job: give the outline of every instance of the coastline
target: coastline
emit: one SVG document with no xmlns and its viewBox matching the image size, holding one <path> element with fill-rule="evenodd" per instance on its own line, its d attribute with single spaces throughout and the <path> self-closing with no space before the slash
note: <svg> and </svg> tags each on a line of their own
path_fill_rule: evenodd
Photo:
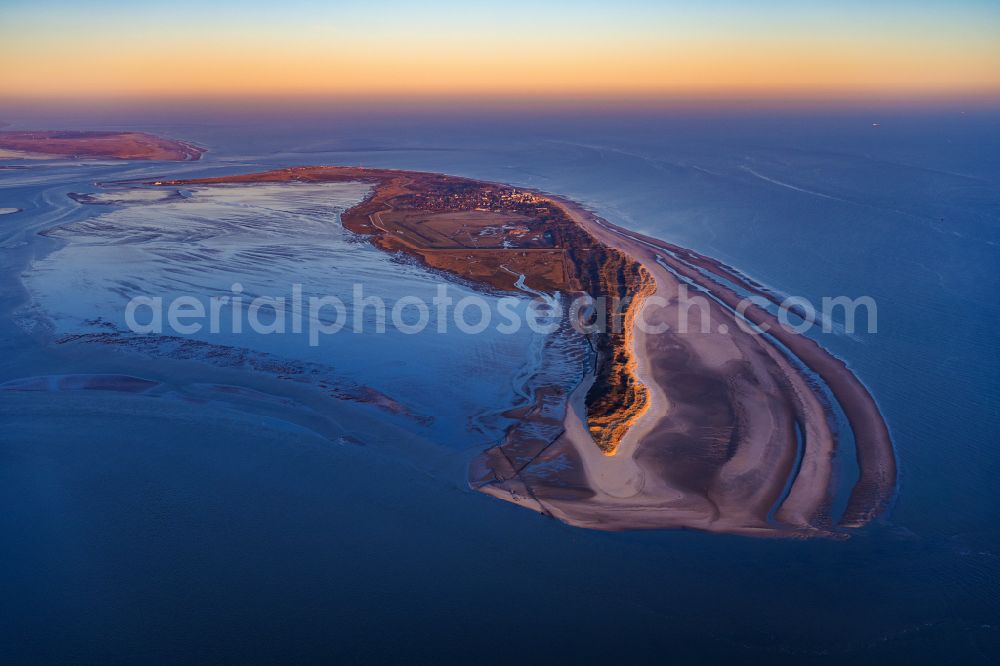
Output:
<svg viewBox="0 0 1000 666">
<path fill-rule="evenodd" d="M 769 333 L 796 359 L 817 375 L 828 387 L 843 410 L 854 435 L 859 476 L 837 528 L 859 528 L 872 521 L 887 509 L 895 493 L 897 476 L 895 454 L 887 427 L 872 396 L 848 367 L 813 340 L 782 328 L 775 317 L 765 310 L 754 306 L 745 311 L 746 319 L 756 325 L 769 325 Z M 811 417 L 804 420 L 810 429 L 806 436 L 800 467 L 787 494 L 775 511 L 775 519 L 798 528 L 826 530 L 830 527 L 825 487 L 833 477 L 829 462 L 837 444 L 834 433 L 823 433 L 825 408 L 800 372 L 789 364 L 785 354 L 775 345 L 767 344 L 768 351 L 797 385 L 796 397 L 803 402 L 797 409 Z M 731 268 L 689 250 L 612 225 L 571 201 L 555 198 L 574 213 L 575 220 L 604 242 L 613 243 L 646 265 L 659 281 L 665 278 L 664 271 L 655 268 L 663 263 L 731 308 L 740 300 L 736 293 L 709 278 L 670 253 L 689 255 L 698 267 L 731 280 L 773 302 L 773 295 L 767 295 L 733 272 Z M 670 404 L 654 399 L 647 423 L 668 413 Z M 647 385 L 658 384 L 649 374 L 648 367 L 640 375 Z M 647 346 L 643 357 L 648 359 L 651 351 Z M 645 433 L 636 432 L 633 443 Z M 766 341 L 767 337 L 758 335 L 757 340 Z"/>
<path fill-rule="evenodd" d="M 556 434 L 542 440 L 529 428 L 512 427 L 504 441 L 482 453 L 470 466 L 469 483 L 476 490 L 534 509 L 572 525 L 605 530 L 680 528 L 762 536 L 844 538 L 844 528 L 861 527 L 885 511 L 895 490 L 895 460 L 889 433 L 871 395 L 845 365 L 812 340 L 778 328 L 770 335 L 753 335 L 739 325 L 734 309 L 740 296 L 710 276 L 718 276 L 773 301 L 774 297 L 731 268 L 697 253 L 614 226 L 566 198 L 536 192 L 526 195 L 506 186 L 439 174 L 350 167 L 303 167 L 237 176 L 155 182 L 164 186 L 283 182 L 327 182 L 351 180 L 373 183 L 372 195 L 342 215 L 344 227 L 366 236 L 381 250 L 411 254 L 427 265 L 489 288 L 511 291 L 528 276 L 533 288 L 634 297 L 624 314 L 624 330 L 596 337 L 596 366 L 568 396 L 558 386 L 536 387 L 535 402 L 517 410 L 522 423 L 543 426 Z M 844 411 L 855 437 L 860 477 L 838 526 L 830 514 L 834 473 L 831 465 L 840 442 L 830 425 L 830 408 L 798 363 L 823 380 Z M 540 232 L 526 245 L 469 246 L 455 239 L 500 220 Z M 679 334 L 679 289 L 688 283 L 708 293 L 708 331 Z M 776 321 L 768 311 L 753 306 L 744 317 L 757 325 Z M 636 322 L 666 325 L 666 333 L 646 334 Z M 550 403 L 564 406 L 560 424 L 545 412 Z M 496 204 L 498 191 L 509 198 L 512 191 L 518 204 Z M 471 197 L 472 203 L 453 206 L 455 197 Z M 483 191 L 494 204 L 475 204 Z M 666 300 L 667 306 L 655 306 L 653 296 Z"/>
<path fill-rule="evenodd" d="M 649 278 L 643 267 L 623 253 L 598 242 L 546 197 L 510 186 L 440 174 L 354 167 L 318 166 L 280 169 L 266 172 L 198 179 L 156 181 L 150 184 L 159 186 L 240 184 L 270 182 L 313 183 L 355 181 L 373 184 L 369 197 L 340 216 L 344 228 L 367 237 L 371 243 L 382 250 L 407 254 L 431 269 L 443 271 L 484 289 L 522 293 L 525 280 L 538 292 L 594 295 L 605 297 L 596 316 L 610 325 L 606 333 L 590 338 L 597 354 L 595 384 L 586 396 L 588 429 L 599 449 L 612 454 L 645 401 L 644 387 L 635 380 L 624 334 L 615 328 L 615 318 L 629 315 L 631 299 Z"/>
</svg>

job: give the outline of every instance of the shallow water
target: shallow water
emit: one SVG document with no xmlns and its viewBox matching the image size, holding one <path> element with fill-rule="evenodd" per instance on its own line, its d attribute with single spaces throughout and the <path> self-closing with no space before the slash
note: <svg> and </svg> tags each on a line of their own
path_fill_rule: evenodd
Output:
<svg viewBox="0 0 1000 666">
<path fill-rule="evenodd" d="M 681 114 L 515 118 L 312 117 L 292 122 L 203 117 L 163 124 L 126 117 L 106 121 L 188 139 L 210 147 L 204 162 L 187 164 L 40 164 L 0 173 L 3 206 L 25 209 L 0 221 L 0 382 L 32 375 L 123 371 L 167 383 L 157 394 L 118 397 L 98 391 L 0 397 L 2 530 L 7 557 L 0 608 L 14 637 L 1 648 L 15 657 L 198 656 L 233 653 L 253 658 L 474 655 L 489 661 L 578 657 L 657 661 L 706 657 L 818 662 L 895 660 L 987 663 L 998 658 L 1000 531 L 996 529 L 1000 376 L 992 335 L 1000 315 L 1000 128 L 994 114 L 884 111 L 877 113 L 699 116 Z M 258 350 L 339 369 L 436 421 L 429 427 L 349 401 L 331 409 L 301 391 L 229 366 L 203 373 L 107 349 L 84 353 L 50 341 L 98 312 L 112 312 L 131 287 L 228 289 L 233 274 L 264 293 L 300 274 L 322 289 L 340 289 L 350 276 L 324 269 L 340 260 L 375 284 L 426 279 L 419 270 L 344 239 L 328 217 L 343 201 L 326 197 L 194 192 L 192 199 L 102 206 L 76 204 L 66 194 L 95 191 L 94 181 L 254 171 L 273 166 L 326 163 L 425 169 L 536 187 L 581 200 L 612 221 L 724 259 L 778 292 L 808 297 L 872 295 L 878 303 L 878 333 L 818 334 L 823 344 L 848 361 L 878 400 L 896 441 L 901 473 L 900 494 L 890 517 L 846 542 L 766 541 L 690 533 L 604 534 L 572 529 L 465 489 L 465 465 L 502 423 L 493 417 L 513 400 L 533 347 L 528 337 L 477 342 L 358 336 L 328 350 L 262 339 Z M 216 399 L 203 383 L 247 386 L 294 401 L 294 409 L 253 397 Z M 206 220 L 222 217 L 238 230 L 225 238 L 204 233 Z M 343 433 L 368 432 L 368 447 L 337 444 Z M 167 236 L 122 244 L 144 224 Z M 96 122 L 77 117 L 50 120 L 66 127 Z M 50 318 L 57 332 L 24 325 Z M 233 212 L 246 202 L 250 218 Z"/>
<path fill-rule="evenodd" d="M 243 304 L 237 327 L 231 303 L 220 307 L 216 327 L 204 317 L 184 321 L 200 330 L 182 335 L 165 323 L 162 328 L 172 346 L 178 336 L 216 346 L 264 353 L 279 362 L 301 362 L 326 369 L 326 382 L 348 382 L 373 388 L 397 402 L 422 423 L 421 434 L 447 446 L 474 447 L 499 439 L 503 431 L 483 425 L 475 436 L 469 433 L 469 423 L 512 403 L 516 375 L 533 362 L 525 352 L 535 334 L 526 327 L 507 335 L 490 328 L 478 335 L 464 334 L 445 316 L 453 334 L 438 334 L 439 315 L 431 303 L 442 283 L 455 303 L 476 294 L 466 286 L 447 284 L 441 276 L 383 253 L 340 226 L 338 215 L 366 196 L 369 186 L 358 183 L 318 185 L 296 184 L 213 187 L 184 190 L 183 198 L 118 207 L 52 230 L 48 235 L 67 245 L 33 264 L 24 281 L 33 301 L 27 324 L 52 325 L 54 336 L 127 330 L 124 305 L 135 296 L 162 298 L 164 305 L 181 296 L 196 297 L 207 314 L 212 296 L 236 297 L 235 284 Z M 341 331 L 310 336 L 309 299 L 333 296 L 345 304 Z M 428 307 L 426 328 L 416 335 L 394 327 L 391 310 L 401 297 L 421 299 Z M 257 311 L 260 332 L 252 328 L 247 312 L 253 298 L 284 299 Z M 153 306 L 137 309 L 136 321 L 148 325 L 154 315 Z M 318 312 L 324 323 L 331 326 L 336 317 L 332 307 Z M 384 302 L 385 331 L 378 332 L 379 301 Z M 411 307 L 401 323 L 414 325 L 415 313 Z M 496 312 L 496 297 L 481 295 Z M 167 321 L 169 306 L 154 307 Z M 293 299 L 293 289 L 301 290 L 299 307 Z M 379 299 L 363 305 L 362 298 Z"/>
</svg>

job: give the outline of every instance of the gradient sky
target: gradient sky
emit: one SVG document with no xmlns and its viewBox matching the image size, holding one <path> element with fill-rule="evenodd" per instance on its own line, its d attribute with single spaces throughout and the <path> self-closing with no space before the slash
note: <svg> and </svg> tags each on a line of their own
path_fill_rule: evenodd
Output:
<svg viewBox="0 0 1000 666">
<path fill-rule="evenodd" d="M 0 0 L 0 96 L 11 98 L 122 96 L 339 95 L 712 96 L 1000 96 L 1000 1 L 896 2 L 841 0 L 821 4 L 799 1 L 689 2 L 618 0 L 611 2 L 451 2 L 316 2 L 311 0 L 126 2 L 65 2 L 46 0 Z"/>
</svg>

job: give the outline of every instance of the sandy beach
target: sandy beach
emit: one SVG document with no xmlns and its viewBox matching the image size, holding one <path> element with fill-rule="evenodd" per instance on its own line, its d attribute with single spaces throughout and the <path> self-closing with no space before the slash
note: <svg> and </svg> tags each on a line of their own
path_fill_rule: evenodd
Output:
<svg viewBox="0 0 1000 666">
<path fill-rule="evenodd" d="M 446 175 L 377 169 L 318 166 L 196 180 L 156 181 L 161 186 L 286 182 L 366 181 L 374 185 L 369 197 L 343 215 L 343 225 L 386 251 L 408 253 L 427 265 L 495 290 L 518 291 L 526 281 L 536 289 L 623 298 L 628 305 L 608 318 L 620 317 L 624 326 L 590 337 L 594 364 L 576 388 L 536 385 L 534 401 L 509 412 L 518 422 L 499 443 L 472 461 L 469 477 L 471 487 L 578 526 L 606 530 L 680 528 L 763 536 L 840 538 L 883 513 L 895 493 L 895 458 L 888 430 L 870 393 L 845 365 L 811 339 L 782 328 L 773 314 L 759 307 L 739 308 L 742 297 L 726 283 L 774 303 L 776 297 L 732 268 L 684 248 L 617 227 L 564 198 Z M 853 437 L 860 477 L 840 520 L 831 515 L 835 456 L 845 438 L 835 430 L 831 404 L 822 384 L 846 415 Z M 681 302 L 684 290 L 698 302 L 690 307 Z"/>
<path fill-rule="evenodd" d="M 613 530 L 676 527 L 765 536 L 824 536 L 840 538 L 846 533 L 836 528 L 861 527 L 885 510 L 895 490 L 895 458 L 887 429 L 869 392 L 843 364 L 810 339 L 779 328 L 773 315 L 758 308 L 746 311 L 749 322 L 770 325 L 786 353 L 767 336 L 748 334 L 735 321 L 737 295 L 678 257 L 679 248 L 612 226 L 571 201 L 551 198 L 598 241 L 613 246 L 639 261 L 655 279 L 655 292 L 648 294 L 637 315 L 647 327 L 670 326 L 664 333 L 645 333 L 636 325 L 630 338 L 638 377 L 648 390 L 648 407 L 628 431 L 614 456 L 602 455 L 587 434 L 579 397 L 587 385 L 580 386 L 571 398 L 561 436 L 516 473 L 516 486 L 505 479 L 473 481 L 481 490 L 500 498 L 517 501 L 576 526 Z M 829 510 L 833 477 L 832 462 L 839 440 L 830 425 L 829 407 L 802 370 L 800 363 L 821 377 L 841 405 L 853 429 L 861 475 L 838 527 L 833 525 Z M 706 327 L 679 334 L 678 289 L 685 283 L 710 293 Z M 578 473 L 554 477 L 545 471 L 554 460 L 562 460 Z M 702 270 L 713 267 L 713 260 L 696 256 Z M 736 277 L 719 263 L 715 274 Z M 570 477 L 578 492 L 566 493 Z"/>
</svg>

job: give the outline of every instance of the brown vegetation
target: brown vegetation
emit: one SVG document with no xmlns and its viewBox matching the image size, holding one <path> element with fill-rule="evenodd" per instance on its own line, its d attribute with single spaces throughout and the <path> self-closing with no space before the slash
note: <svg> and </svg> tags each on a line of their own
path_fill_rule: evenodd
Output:
<svg viewBox="0 0 1000 666">
<path fill-rule="evenodd" d="M 651 280 L 645 269 L 625 254 L 603 244 L 570 219 L 557 200 L 502 185 L 437 174 L 348 167 L 301 167 L 248 175 L 161 182 L 166 185 L 274 182 L 318 182 L 359 181 L 373 183 L 373 190 L 365 200 L 342 215 L 344 227 L 372 237 L 373 244 L 389 252 L 402 252 L 418 258 L 429 267 L 448 272 L 494 290 L 514 291 L 520 274 L 528 287 L 544 292 L 586 293 L 598 300 L 603 312 L 594 314 L 595 319 L 607 322 L 607 332 L 591 336 L 597 356 L 594 385 L 585 397 L 589 428 L 596 443 L 604 453 L 613 454 L 626 430 L 646 406 L 646 390 L 636 379 L 626 320 L 635 310 L 635 298 L 651 290 Z"/>
<path fill-rule="evenodd" d="M 172 161 L 199 160 L 204 149 L 189 143 L 164 138 L 140 132 L 84 131 L 0 131 L 0 148 L 28 153 L 68 157 L 101 158 L 128 160 L 157 160 Z"/>
<path fill-rule="evenodd" d="M 891 438 L 873 397 L 846 365 L 809 338 L 782 330 L 770 312 L 755 306 L 738 313 L 739 294 L 725 283 L 774 301 L 774 295 L 731 268 L 703 255 L 608 224 L 569 201 L 499 185 L 435 174 L 343 167 L 307 167 L 240 176 L 160 183 L 166 185 L 227 183 L 364 181 L 373 184 L 368 198 L 342 215 L 345 228 L 364 234 L 385 251 L 406 253 L 433 267 L 493 290 L 515 291 L 520 274 L 531 289 L 604 297 L 590 314 L 605 325 L 605 333 L 588 337 L 597 355 L 592 375 L 574 391 L 557 384 L 536 386 L 531 398 L 507 414 L 517 420 L 500 443 L 483 452 L 470 466 L 470 484 L 479 490 L 579 526 L 609 530 L 678 527 L 763 536 L 845 538 L 846 530 L 863 526 L 885 511 L 895 493 L 896 471 Z M 840 441 L 822 383 L 840 406 L 853 433 L 859 479 L 839 520 L 832 512 L 835 481 L 834 458 Z M 706 329 L 681 333 L 680 289 L 690 283 L 712 297 L 705 301 Z M 663 334 L 651 335 L 632 325 L 643 299 L 654 294 L 666 304 L 641 308 L 647 324 L 662 326 Z M 753 335 L 739 326 L 742 318 L 773 331 L 767 336 Z"/>
</svg>

